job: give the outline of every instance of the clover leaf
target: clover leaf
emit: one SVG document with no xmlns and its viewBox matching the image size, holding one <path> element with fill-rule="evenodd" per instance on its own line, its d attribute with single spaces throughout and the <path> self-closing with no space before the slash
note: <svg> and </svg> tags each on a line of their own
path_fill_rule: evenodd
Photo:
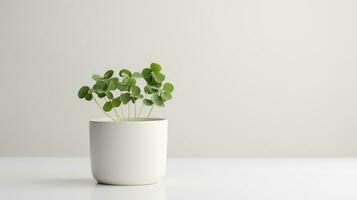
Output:
<svg viewBox="0 0 357 200">
<path fill-rule="evenodd" d="M 165 91 L 170 93 L 173 92 L 174 88 L 173 84 L 172 84 L 168 82 L 163 85 L 163 90 L 165 90 Z"/>
<path fill-rule="evenodd" d="M 119 74 L 121 77 L 131 77 L 131 75 L 132 75 L 130 71 L 126 69 L 124 69 L 120 71 Z"/>
<path fill-rule="evenodd" d="M 144 105 L 151 107 L 148 110 L 147 118 L 149 118 L 154 106 L 164 107 L 166 102 L 172 99 L 172 93 L 174 89 L 173 84 L 168 82 L 164 83 L 166 78 L 162 71 L 162 69 L 160 65 L 156 63 L 151 63 L 150 66 L 143 69 L 139 72 L 132 73 L 127 69 L 123 69 L 119 71 L 119 76 L 124 78 L 120 79 L 114 75 L 116 73 L 112 70 L 107 70 L 103 76 L 96 74 L 92 75 L 92 78 L 95 82 L 91 88 L 87 86 L 82 86 L 78 92 L 78 96 L 80 99 L 84 99 L 88 101 L 94 100 L 101 110 L 110 118 L 114 121 L 130 120 L 130 106 L 127 107 L 128 111 L 128 117 L 124 118 L 124 113 L 122 107 L 121 107 L 122 117 L 117 112 L 116 108 L 130 103 L 134 103 L 134 118 L 141 117 L 142 110 Z M 136 104 L 138 100 L 141 100 L 141 107 L 139 112 L 137 115 Z M 143 90 L 140 87 L 140 80 L 142 77 L 146 83 L 143 88 Z M 115 117 L 110 114 L 111 111 L 114 111 Z M 145 97 L 140 92 L 144 90 Z M 103 103 L 101 107 L 101 102 Z"/>
<path fill-rule="evenodd" d="M 153 72 L 158 73 L 161 71 L 161 66 L 159 64 L 155 63 L 151 63 L 150 67 Z"/>
<path fill-rule="evenodd" d="M 113 108 L 111 102 L 110 101 L 106 102 L 103 106 L 103 110 L 106 112 L 110 112 L 112 109 Z"/>
<path fill-rule="evenodd" d="M 83 88 L 82 86 L 78 92 L 78 97 L 82 99 L 83 98 L 89 93 L 87 92 L 91 89 L 87 86 L 83 86 Z"/>
<path fill-rule="evenodd" d="M 112 70 L 108 70 L 108 72 L 107 70 L 103 76 L 104 79 L 108 79 L 112 77 L 114 73 L 114 71 Z"/>
<path fill-rule="evenodd" d="M 120 100 L 125 106 L 131 99 L 130 93 L 124 93 L 120 95 Z"/>
</svg>

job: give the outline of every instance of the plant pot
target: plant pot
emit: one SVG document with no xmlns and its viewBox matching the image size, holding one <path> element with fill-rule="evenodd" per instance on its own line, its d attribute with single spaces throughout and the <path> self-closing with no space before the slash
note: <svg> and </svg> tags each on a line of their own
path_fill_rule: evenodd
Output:
<svg viewBox="0 0 357 200">
<path fill-rule="evenodd" d="M 114 122 L 106 118 L 90 120 L 90 147 L 91 165 L 93 177 L 100 183 L 104 184 L 121 185 L 140 185 L 157 183 L 164 175 L 166 167 L 167 137 L 167 129 L 168 121 L 165 119 L 154 118 L 131 121 Z"/>
</svg>

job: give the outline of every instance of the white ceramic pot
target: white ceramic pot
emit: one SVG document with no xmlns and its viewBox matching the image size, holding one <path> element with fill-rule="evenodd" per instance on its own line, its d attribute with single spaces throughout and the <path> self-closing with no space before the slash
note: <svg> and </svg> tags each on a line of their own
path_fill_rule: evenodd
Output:
<svg viewBox="0 0 357 200">
<path fill-rule="evenodd" d="M 113 122 L 106 118 L 98 119 L 90 120 L 90 145 L 91 165 L 93 177 L 100 183 L 118 185 L 139 185 L 156 183 L 164 176 L 166 167 L 167 137 L 167 130 L 168 120 L 155 118 L 132 121 Z"/>
</svg>

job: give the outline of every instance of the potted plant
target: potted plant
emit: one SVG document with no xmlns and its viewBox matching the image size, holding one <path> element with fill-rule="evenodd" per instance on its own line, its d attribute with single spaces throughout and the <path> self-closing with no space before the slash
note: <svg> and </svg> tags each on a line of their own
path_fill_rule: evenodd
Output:
<svg viewBox="0 0 357 200">
<path fill-rule="evenodd" d="M 108 117 L 90 120 L 89 124 L 90 130 L 90 147 L 91 165 L 93 177 L 100 183 L 118 185 L 137 185 L 157 183 L 164 175 L 166 166 L 167 136 L 167 129 L 168 121 L 165 119 L 150 117 L 153 110 L 154 106 L 164 107 L 165 103 L 172 98 L 172 93 L 174 89 L 173 83 L 165 82 L 165 75 L 162 73 L 160 64 L 152 63 L 149 67 L 144 68 L 141 72 L 132 72 L 127 69 L 122 69 L 116 77 L 113 70 L 106 71 L 103 76 L 96 74 L 91 77 L 96 82 L 92 87 L 86 86 L 81 87 L 78 92 L 78 97 L 90 101 L 94 101 L 99 108 Z M 139 82 L 142 78 L 144 80 L 143 89 L 140 88 Z"/>
</svg>

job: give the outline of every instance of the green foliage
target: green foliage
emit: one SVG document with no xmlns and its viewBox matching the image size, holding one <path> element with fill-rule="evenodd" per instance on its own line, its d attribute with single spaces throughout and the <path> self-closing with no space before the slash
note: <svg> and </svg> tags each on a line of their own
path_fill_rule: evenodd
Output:
<svg viewBox="0 0 357 200">
<path fill-rule="evenodd" d="M 119 74 L 121 77 L 131 77 L 131 75 L 132 75 L 130 71 L 126 69 L 124 69 L 120 71 Z"/>
<path fill-rule="evenodd" d="M 143 101 L 144 105 L 149 106 L 153 105 L 153 102 L 151 100 L 147 99 L 143 99 Z"/>
<path fill-rule="evenodd" d="M 106 72 L 105 73 L 103 77 L 104 79 L 108 79 L 112 77 L 114 73 L 114 71 L 113 70 L 109 70 Z"/>
<path fill-rule="evenodd" d="M 98 81 L 102 80 L 102 77 L 100 75 L 96 74 L 94 74 L 93 76 L 92 74 L 92 79 L 96 81 Z"/>
<path fill-rule="evenodd" d="M 91 89 L 87 86 L 83 86 L 83 88 L 82 86 L 78 92 L 78 97 L 82 99 L 83 98 L 89 93 L 87 92 Z"/>
<path fill-rule="evenodd" d="M 88 101 L 92 100 L 92 96 L 93 98 L 92 94 L 87 94 L 85 97 L 86 100 Z"/>
<path fill-rule="evenodd" d="M 105 102 L 105 104 L 103 106 L 103 110 L 106 112 L 110 112 L 112 109 L 113 108 L 111 102 L 107 101 L 109 102 Z"/>
<path fill-rule="evenodd" d="M 100 105 L 97 98 L 106 100 L 101 108 L 105 113 L 109 117 L 114 121 L 124 120 L 124 113 L 122 120 L 118 115 L 118 114 L 115 110 L 116 119 L 107 113 L 121 106 L 129 104 L 130 102 L 135 103 L 140 99 L 142 105 L 139 114 L 133 117 L 140 117 L 140 115 L 143 105 L 150 107 L 150 111 L 147 117 L 150 116 L 153 106 L 157 106 L 164 107 L 166 102 L 172 99 L 172 93 L 174 89 L 173 84 L 168 82 L 164 83 L 166 76 L 162 73 L 162 69 L 160 65 L 156 63 L 151 63 L 149 67 L 144 68 L 141 72 L 135 72 L 133 73 L 127 69 L 120 70 L 119 77 L 115 77 L 113 69 L 106 71 L 103 76 L 96 74 L 92 75 L 92 78 L 95 82 L 92 88 L 85 86 L 81 87 L 78 92 L 78 97 L 90 101 L 94 99 L 98 106 Z M 144 79 L 146 84 L 142 90 L 139 85 L 137 86 L 139 79 Z M 142 93 L 143 91 L 145 94 L 145 99 Z"/>
<path fill-rule="evenodd" d="M 161 71 L 161 66 L 159 64 L 155 63 L 151 63 L 150 67 L 153 72 L 158 73 Z"/>
<path fill-rule="evenodd" d="M 163 90 L 165 90 L 165 91 L 170 93 L 173 92 L 174 88 L 173 84 L 172 84 L 168 82 L 163 85 Z"/>
<path fill-rule="evenodd" d="M 130 93 L 124 93 L 120 95 L 120 101 L 125 105 L 131 100 L 131 96 Z"/>
<path fill-rule="evenodd" d="M 114 98 L 111 103 L 113 107 L 119 107 L 121 103 L 120 98 L 121 97 L 116 97 L 118 98 Z"/>
</svg>

